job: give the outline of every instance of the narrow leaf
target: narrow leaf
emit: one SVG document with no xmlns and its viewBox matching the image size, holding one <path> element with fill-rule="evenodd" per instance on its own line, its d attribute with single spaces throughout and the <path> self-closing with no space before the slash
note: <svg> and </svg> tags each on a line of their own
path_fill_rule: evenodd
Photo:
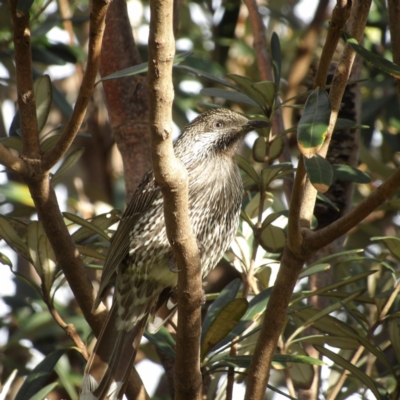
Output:
<svg viewBox="0 0 400 400">
<path fill-rule="evenodd" d="M 345 359 L 339 355 L 321 346 L 315 345 L 314 347 L 322 354 L 333 361 L 336 364 L 349 371 L 352 375 L 356 377 L 368 387 L 373 393 L 378 400 L 389 398 L 388 392 L 384 391 L 381 395 L 380 391 L 373 380 L 358 368 Z"/>
<path fill-rule="evenodd" d="M 369 51 L 362 46 L 358 44 L 357 40 L 353 38 L 348 38 L 347 41 L 355 51 L 367 61 L 374 65 L 377 68 L 392 76 L 397 79 L 400 79 L 400 66 L 388 60 L 377 54 L 375 54 Z"/>
<path fill-rule="evenodd" d="M 175 341 L 167 330 L 163 325 L 155 334 L 151 334 L 146 330 L 144 334 L 145 337 L 158 348 L 170 357 L 175 358 L 175 351 L 174 349 L 176 344 Z"/>
<path fill-rule="evenodd" d="M 215 301 L 213 302 L 208 310 L 203 322 L 202 327 L 201 343 L 203 343 L 204 337 L 209 328 L 211 324 L 214 320 L 216 316 L 221 310 L 224 307 L 230 302 L 235 299 L 241 285 L 241 279 L 237 278 L 228 284 L 221 292 Z"/>
<path fill-rule="evenodd" d="M 233 90 L 222 89 L 218 88 L 204 88 L 199 92 L 203 95 L 207 95 L 211 97 L 217 97 L 225 99 L 231 101 L 245 104 L 258 107 L 260 105 L 247 95 Z"/>
<path fill-rule="evenodd" d="M 258 175 L 253 167 L 247 160 L 242 157 L 238 156 L 236 156 L 236 160 L 239 167 L 241 169 L 255 182 L 259 188 L 260 186 L 260 181 Z"/>
<path fill-rule="evenodd" d="M 210 350 L 218 343 L 229 334 L 243 316 L 248 308 L 248 303 L 246 299 L 242 298 L 238 298 L 233 300 L 223 307 L 212 322 L 204 336 L 201 348 L 201 358 L 203 359 Z"/>
<path fill-rule="evenodd" d="M 39 135 L 45 125 L 47 121 L 51 106 L 52 102 L 52 86 L 50 78 L 48 75 L 44 75 L 34 80 L 34 93 L 35 97 L 36 111 L 38 127 Z"/>
<path fill-rule="evenodd" d="M 53 371 L 56 364 L 61 356 L 65 353 L 64 349 L 60 350 L 56 350 L 45 357 L 43 361 L 38 364 L 31 372 L 26 379 L 19 391 L 15 399 L 16 400 L 26 400 L 37 394 L 37 393 L 43 386 Z"/>
<path fill-rule="evenodd" d="M 6 217 L 0 215 L 0 237 L 4 239 L 10 247 L 16 251 L 20 255 L 29 260 L 30 258 L 29 253 L 28 246 L 18 234 L 17 232 L 11 224 Z"/>
<path fill-rule="evenodd" d="M 56 184 L 59 179 L 60 176 L 68 170 L 79 160 L 83 153 L 85 149 L 83 148 L 79 148 L 74 150 L 67 156 L 62 164 L 55 174 L 52 177 L 51 181 L 53 185 Z"/>
<path fill-rule="evenodd" d="M 280 80 L 281 72 L 281 49 L 279 37 L 276 32 L 273 32 L 271 38 L 271 51 L 274 74 L 276 89 L 277 94 L 279 91 Z"/>
<path fill-rule="evenodd" d="M 86 220 L 76 215 L 67 212 L 63 212 L 63 216 L 71 221 L 96 233 L 100 235 L 108 241 L 110 241 L 110 239 L 108 235 L 100 228 Z"/>
</svg>

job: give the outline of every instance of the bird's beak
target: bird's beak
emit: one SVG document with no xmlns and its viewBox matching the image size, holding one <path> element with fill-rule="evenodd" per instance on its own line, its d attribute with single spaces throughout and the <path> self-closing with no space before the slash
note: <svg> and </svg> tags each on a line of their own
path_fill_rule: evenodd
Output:
<svg viewBox="0 0 400 400">
<path fill-rule="evenodd" d="M 253 130 L 264 128 L 271 126 L 270 122 L 269 122 L 265 120 L 249 120 L 247 124 L 243 127 L 245 131 L 249 132 Z"/>
</svg>

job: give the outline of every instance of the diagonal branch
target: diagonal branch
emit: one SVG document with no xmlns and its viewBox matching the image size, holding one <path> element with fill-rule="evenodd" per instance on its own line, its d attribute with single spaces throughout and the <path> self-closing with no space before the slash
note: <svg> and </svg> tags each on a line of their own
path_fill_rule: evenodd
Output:
<svg viewBox="0 0 400 400">
<path fill-rule="evenodd" d="M 177 262 L 179 272 L 178 279 L 178 320 L 175 377 L 175 399 L 180 400 L 192 399 L 200 400 L 202 396 L 202 380 L 200 370 L 200 359 L 199 355 L 201 318 L 200 309 L 202 295 L 199 253 L 188 215 L 188 175 L 184 166 L 174 155 L 172 144 L 172 105 L 173 99 L 172 68 L 175 49 L 173 30 L 173 0 L 150 0 L 151 16 L 149 42 L 149 62 L 148 81 L 150 105 L 151 139 L 154 175 L 161 188 L 164 200 L 164 213 L 168 238 Z"/>
<path fill-rule="evenodd" d="M 24 161 L 19 158 L 15 156 L 5 147 L 1 144 L 0 145 L 0 163 L 2 164 L 14 172 L 22 175 L 26 173 L 27 173 L 27 167 Z"/>
<path fill-rule="evenodd" d="M 102 40 L 105 27 L 105 18 L 107 10 L 111 0 L 92 0 L 92 10 L 90 14 L 90 28 L 89 39 L 88 60 L 85 73 L 72 115 L 56 145 L 43 156 L 42 166 L 43 170 L 48 171 L 63 157 L 68 150 L 76 136 L 82 124 L 93 90 L 95 81 L 99 66 Z"/>
</svg>

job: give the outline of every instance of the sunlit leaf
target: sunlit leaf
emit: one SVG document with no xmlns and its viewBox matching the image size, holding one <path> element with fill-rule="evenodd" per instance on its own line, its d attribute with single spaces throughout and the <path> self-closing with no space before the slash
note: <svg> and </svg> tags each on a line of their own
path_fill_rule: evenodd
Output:
<svg viewBox="0 0 400 400">
<path fill-rule="evenodd" d="M 277 227 L 273 225 L 267 225 L 262 231 L 260 238 L 260 243 L 263 248 L 267 251 L 273 253 L 278 253 L 282 251 L 285 245 L 286 241 L 286 232 L 281 228 Z"/>
<path fill-rule="evenodd" d="M 248 307 L 248 301 L 244 298 L 238 298 L 233 300 L 220 309 L 220 310 L 211 323 L 209 329 L 205 332 L 201 348 L 201 358 L 204 358 L 211 349 L 230 333 L 245 313 Z"/>
<path fill-rule="evenodd" d="M 108 241 L 110 241 L 110 239 L 108 235 L 100 228 L 94 224 L 76 215 L 66 212 L 64 212 L 63 215 L 64 217 L 77 224 L 90 230 L 95 233 L 99 234 L 100 235 Z"/>
<path fill-rule="evenodd" d="M 224 307 L 230 302 L 235 299 L 241 285 L 242 284 L 241 279 L 237 278 L 228 284 L 221 292 L 217 298 L 212 304 L 208 310 L 203 322 L 202 327 L 201 343 L 203 343 L 204 338 L 205 334 L 208 330 L 212 322 L 220 311 Z"/>
<path fill-rule="evenodd" d="M 41 400 L 45 399 L 48 394 L 54 390 L 54 388 L 58 386 L 58 382 L 54 382 L 54 383 L 49 384 L 44 387 L 37 392 L 36 394 L 29 398 L 31 399 L 28 400 Z"/>
<path fill-rule="evenodd" d="M 6 217 L 0 215 L 0 238 L 3 238 L 11 248 L 28 260 L 30 259 L 28 247 L 24 240 L 22 239 Z"/>
<path fill-rule="evenodd" d="M 241 169 L 255 182 L 259 188 L 260 184 L 260 181 L 258 176 L 255 170 L 251 164 L 247 160 L 242 157 L 238 156 L 236 156 L 237 163 L 240 169 Z"/>
<path fill-rule="evenodd" d="M 394 256 L 399 260 L 400 260 L 400 238 L 393 236 L 385 236 L 381 237 L 373 237 L 369 240 L 374 241 L 382 241 L 388 249 L 392 254 Z"/>
</svg>

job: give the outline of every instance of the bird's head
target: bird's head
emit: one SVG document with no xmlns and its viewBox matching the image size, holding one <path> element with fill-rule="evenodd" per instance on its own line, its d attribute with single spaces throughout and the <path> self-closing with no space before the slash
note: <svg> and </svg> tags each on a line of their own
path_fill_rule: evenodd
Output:
<svg viewBox="0 0 400 400">
<path fill-rule="evenodd" d="M 266 127 L 270 125 L 266 120 L 251 120 L 239 113 L 222 108 L 207 111 L 201 114 L 185 127 L 181 136 L 176 143 L 176 153 L 185 163 L 185 158 L 193 156 L 198 160 L 204 160 L 221 155 L 233 157 L 244 138 L 247 133 L 253 130 Z"/>
</svg>

